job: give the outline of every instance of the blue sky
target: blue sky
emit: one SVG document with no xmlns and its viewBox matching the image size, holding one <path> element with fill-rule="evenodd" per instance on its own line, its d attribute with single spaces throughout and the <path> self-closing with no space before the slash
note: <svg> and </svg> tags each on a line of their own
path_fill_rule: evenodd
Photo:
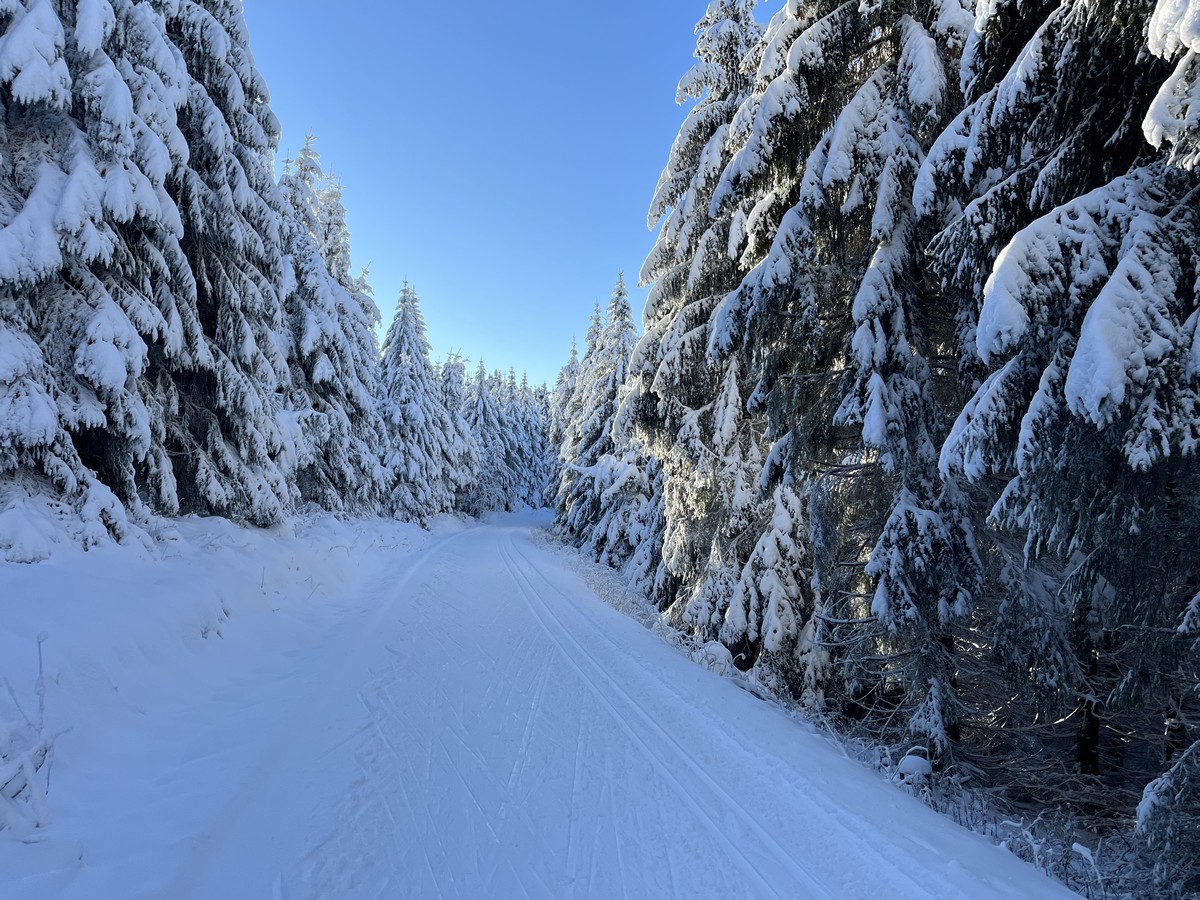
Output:
<svg viewBox="0 0 1200 900">
<path fill-rule="evenodd" d="M 645 225 L 647 207 L 684 112 L 674 101 L 676 83 L 692 62 L 695 23 L 704 13 L 708 0 L 623 0 L 485 5 L 420 2 L 330 3 L 326 0 L 244 0 L 252 51 L 272 93 L 272 107 L 284 126 L 280 155 L 299 149 L 306 131 L 314 132 L 323 161 L 345 180 L 354 266 L 368 265 L 378 304 L 388 322 L 404 278 L 410 280 L 420 297 L 435 358 L 456 351 L 495 368 L 527 370 L 532 381 L 553 383 L 575 333 L 582 340 L 594 302 L 607 302 L 619 268 L 632 288 L 654 238 Z M 632 291 L 639 317 L 646 291 Z"/>
</svg>

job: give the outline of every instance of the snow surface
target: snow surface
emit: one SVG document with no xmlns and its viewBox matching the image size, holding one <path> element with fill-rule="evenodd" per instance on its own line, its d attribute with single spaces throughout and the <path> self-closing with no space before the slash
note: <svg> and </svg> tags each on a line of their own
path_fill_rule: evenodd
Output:
<svg viewBox="0 0 1200 900">
<path fill-rule="evenodd" d="M 597 897 L 1050 897 L 1070 894 L 1000 848 L 958 827 L 841 753 L 831 741 L 725 678 L 694 663 L 643 626 L 602 603 L 577 574 L 578 561 L 536 537 L 549 520 L 527 513 L 472 527 L 442 519 L 429 532 L 391 522 L 341 523 L 328 518 L 270 531 L 240 530 L 219 520 L 184 520 L 165 550 L 110 548 L 58 554 L 37 566 L 0 565 L 0 670 L 27 711 L 36 707 L 37 638 L 45 633 L 47 727 L 56 737 L 47 801 L 54 821 L 20 839 L 0 830 L 0 895 L 6 898 Z M 0 725 L 17 713 L 0 701 Z"/>
</svg>

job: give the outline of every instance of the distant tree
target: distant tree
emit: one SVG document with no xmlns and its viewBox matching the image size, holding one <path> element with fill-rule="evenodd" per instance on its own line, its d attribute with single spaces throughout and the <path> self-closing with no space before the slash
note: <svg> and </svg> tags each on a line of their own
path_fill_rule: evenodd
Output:
<svg viewBox="0 0 1200 900">
<path fill-rule="evenodd" d="M 508 510 L 512 508 L 512 488 L 516 478 L 509 457 L 511 439 L 507 436 L 507 425 L 500 399 L 496 395 L 496 379 L 490 379 L 481 359 L 467 397 L 466 418 L 478 448 L 478 465 L 474 484 L 468 493 L 465 511 L 476 516 L 495 510 Z"/>
<path fill-rule="evenodd" d="M 559 372 L 553 393 L 549 397 L 550 414 L 549 414 L 548 437 L 550 446 L 549 475 L 547 480 L 546 500 L 552 506 L 561 476 L 561 469 L 563 462 L 562 450 L 565 442 L 580 368 L 580 363 L 577 342 L 573 336 L 570 354 L 567 361 Z"/>
<path fill-rule="evenodd" d="M 510 372 L 511 398 L 508 413 L 511 432 L 516 436 L 515 447 L 518 469 L 520 473 L 518 495 L 520 502 L 536 509 L 544 505 L 551 475 L 552 462 L 557 456 L 552 450 L 549 435 L 551 409 L 544 388 L 534 389 L 529 386 L 527 374 L 523 374 L 519 385 L 515 381 L 515 373 Z"/>
<path fill-rule="evenodd" d="M 463 489 L 465 477 L 460 467 L 463 460 L 459 416 L 447 408 L 443 398 L 445 389 L 430 360 L 424 322 L 416 293 L 406 282 L 400 294 L 395 317 L 384 342 L 382 369 L 383 393 L 381 412 L 388 434 L 387 468 L 389 477 L 388 506 L 398 518 L 424 522 L 430 517 L 453 509 L 459 492 Z"/>
<path fill-rule="evenodd" d="M 449 480 L 454 496 L 453 510 L 465 511 L 480 463 L 479 447 L 465 416 L 467 403 L 465 366 L 460 357 L 452 355 L 440 366 L 439 375 L 441 401 L 449 414 L 453 430 L 449 437 L 449 460 L 448 470 Z"/>
<path fill-rule="evenodd" d="M 557 451 L 560 464 L 572 462 L 577 456 L 583 414 L 582 410 L 586 395 L 580 384 L 591 364 L 591 356 L 599 344 L 604 325 L 603 315 L 600 304 L 595 303 L 585 340 L 584 355 L 571 374 L 571 388 L 562 395 L 562 403 L 559 414 Z M 561 477 L 555 487 L 556 493 L 561 481 Z"/>
<path fill-rule="evenodd" d="M 344 182 L 330 172 L 324 172 L 317 184 L 316 194 L 318 219 L 315 235 L 319 246 L 319 252 L 329 271 L 344 288 L 351 289 L 353 282 L 351 277 L 350 234 L 346 219 L 346 210 L 343 202 Z"/>
<path fill-rule="evenodd" d="M 536 501 L 534 505 L 538 508 L 548 508 L 551 504 L 556 484 L 557 468 L 557 447 L 551 436 L 551 422 L 553 414 L 553 394 L 544 383 L 531 389 L 529 396 L 530 415 L 536 417 L 538 428 L 537 436 L 538 444 L 533 480 L 536 488 Z"/>
<path fill-rule="evenodd" d="M 577 404 L 567 433 L 566 462 L 561 471 L 556 500 L 560 527 L 574 540 L 582 541 L 586 532 L 602 519 L 599 513 L 603 492 L 600 463 L 603 457 L 612 455 L 616 445 L 612 433 L 620 390 L 624 384 L 629 360 L 637 335 L 624 278 L 619 275 L 601 329 L 588 348 L 581 366 L 576 387 Z"/>
<path fill-rule="evenodd" d="M 561 445 L 565 426 L 565 419 L 575 391 L 580 365 L 576 339 L 573 338 L 569 358 L 560 371 L 558 375 L 554 392 L 551 399 L 550 440 L 557 447 Z"/>
</svg>

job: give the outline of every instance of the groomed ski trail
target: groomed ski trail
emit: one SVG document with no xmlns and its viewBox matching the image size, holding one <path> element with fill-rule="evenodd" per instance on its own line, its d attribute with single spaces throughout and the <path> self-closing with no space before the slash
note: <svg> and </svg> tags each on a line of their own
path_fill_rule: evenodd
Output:
<svg viewBox="0 0 1200 900">
<path fill-rule="evenodd" d="M 89 777 L 113 780 L 104 796 L 124 806 L 87 843 L 78 863 L 27 876 L 0 895 L 22 898 L 386 898 L 1032 898 L 1073 896 L 1000 848 L 953 825 L 845 756 L 823 736 L 691 661 L 592 594 L 562 554 L 532 538 L 543 519 L 500 517 L 488 524 L 429 540 L 418 552 L 371 560 L 370 578 L 241 650 L 232 647 L 212 683 L 164 685 L 161 701 L 144 701 L 145 735 L 123 733 L 127 746 L 154 748 L 120 772 L 121 745 L 99 747 L 73 764 L 101 769 Z"/>
<path fill-rule="evenodd" d="M 976 836 L 962 831 L 840 755 L 830 744 L 729 683 L 692 664 L 632 621 L 600 603 L 561 560 L 530 540 L 530 527 L 495 525 L 473 530 L 440 550 L 439 580 L 393 609 L 397 627 L 387 663 L 356 696 L 370 723 L 353 749 L 358 774 L 325 838 L 309 851 L 286 896 L 353 897 L 608 897 L 817 898 L 1064 896 L 1068 893 Z M 981 855 L 998 863 L 973 873 L 960 861 Z M 908 828 L 908 815 L 919 816 L 929 832 Z"/>
</svg>

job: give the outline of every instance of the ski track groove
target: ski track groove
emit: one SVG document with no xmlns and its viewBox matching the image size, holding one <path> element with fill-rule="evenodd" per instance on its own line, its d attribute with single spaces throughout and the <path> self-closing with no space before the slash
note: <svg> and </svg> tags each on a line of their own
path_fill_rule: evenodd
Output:
<svg viewBox="0 0 1200 900">
<path fill-rule="evenodd" d="M 619 871 L 626 872 L 626 867 L 621 846 L 621 831 L 618 825 L 619 818 L 614 793 L 611 786 L 613 782 L 610 756 L 605 755 L 604 760 L 605 779 L 602 789 L 602 793 L 606 800 L 610 813 L 609 821 L 611 825 Z M 622 900 L 628 900 L 628 893 L 625 879 L 621 877 L 620 882 Z M 641 813 L 640 808 L 635 807 L 635 820 L 641 829 Z M 673 873 L 674 867 L 674 856 L 667 852 L 667 857 Z M 594 859 L 592 872 L 594 876 L 596 860 Z"/>
<path fill-rule="evenodd" d="M 360 798 L 358 818 L 365 816 L 372 803 L 380 804 L 392 825 L 398 828 L 398 820 L 388 796 L 393 788 L 398 790 L 415 833 L 422 831 L 416 810 L 422 809 L 428 833 L 435 833 L 436 820 L 430 805 L 414 803 L 404 778 L 390 777 L 382 790 L 371 780 L 382 775 L 380 765 L 355 753 L 355 764 L 361 776 L 352 793 Z M 380 670 L 368 669 L 372 679 L 365 689 L 355 692 L 370 720 L 336 746 L 344 746 L 348 741 L 369 731 L 375 735 L 401 772 L 408 770 L 411 764 L 404 759 L 379 723 L 381 713 L 387 719 L 399 723 L 402 717 L 390 693 L 388 681 L 392 680 L 396 669 L 395 665 Z M 360 624 L 350 639 L 333 642 L 325 651 L 326 658 L 369 635 L 384 619 L 418 573 L 448 545 L 475 529 L 469 529 L 431 542 L 415 555 L 412 566 L 395 582 L 387 583 L 390 572 L 377 579 L 387 584 L 387 590 L 379 592 L 389 598 Z M 420 848 L 424 868 L 439 895 L 445 895 L 429 846 L 420 841 Z M 389 870 L 376 896 L 394 896 L 388 889 L 399 880 L 393 855 L 388 854 Z M 425 757 L 428 763 L 425 784 L 432 784 L 433 746 L 429 745 Z M 334 832 L 313 850 L 342 842 Z M 384 649 L 394 656 L 404 660 L 405 653 L 388 643 Z M 312 697 L 307 693 L 295 705 L 312 712 L 305 700 Z M 402 859 L 410 858 L 411 847 L 399 848 Z M 436 849 L 444 860 L 449 858 L 445 846 L 439 845 Z M 453 867 L 444 867 L 451 883 L 455 881 Z M 449 759 L 450 754 L 442 743 L 441 748 Z M 451 759 L 452 766 L 461 779 L 461 774 Z M 446 634 L 438 634 L 443 646 Z M 442 697 L 449 703 L 450 698 L 442 691 Z M 323 873 L 319 868 L 313 875 L 318 877 Z M 456 716 L 461 720 L 461 707 Z"/>
<path fill-rule="evenodd" d="M 541 664 L 540 672 L 523 733 L 506 786 L 506 794 L 511 797 L 517 788 L 527 769 L 530 755 L 528 752 L 539 715 L 543 705 L 546 687 L 549 681 L 550 669 L 550 660 L 546 657 Z"/>
<path fill-rule="evenodd" d="M 549 618 L 597 674 L 604 675 L 606 671 L 559 620 L 525 574 L 515 562 L 512 555 L 516 550 L 515 542 L 510 538 L 499 545 L 503 562 L 538 623 L 593 694 L 613 716 L 614 720 L 691 809 L 700 816 L 708 829 L 740 864 L 749 880 L 757 882 L 766 894 L 783 897 L 763 876 L 733 841 L 726 836 L 721 825 L 693 798 L 688 790 L 654 755 L 632 724 L 617 708 L 566 648 L 546 622 Z M 790 856 L 717 782 L 702 769 L 670 735 L 654 722 L 616 682 L 609 680 L 611 688 L 649 728 L 666 742 L 667 749 L 721 800 L 725 800 L 725 809 L 741 820 L 743 825 L 771 848 L 779 863 L 810 889 L 809 896 L 823 896 L 833 900 L 837 896 Z"/>
<path fill-rule="evenodd" d="M 579 853 L 578 846 L 580 825 L 578 812 L 583 770 L 583 759 L 586 742 L 583 716 L 581 715 L 577 723 L 574 760 L 575 760 L 572 783 L 567 835 L 567 868 L 570 873 L 577 873 L 579 869 Z M 570 885 L 569 896 L 574 898 L 576 890 L 577 878 L 572 878 Z"/>
<path fill-rule="evenodd" d="M 409 811 L 409 817 L 413 825 L 414 832 L 419 833 L 422 825 L 415 811 L 418 807 L 414 802 L 405 779 L 401 778 L 396 783 L 403 796 L 405 808 Z M 419 842 L 426 870 L 429 874 L 430 880 L 439 896 L 445 896 L 431 859 L 429 846 L 423 842 Z M 428 826 L 435 825 L 429 809 L 425 806 L 424 811 Z"/>
</svg>

